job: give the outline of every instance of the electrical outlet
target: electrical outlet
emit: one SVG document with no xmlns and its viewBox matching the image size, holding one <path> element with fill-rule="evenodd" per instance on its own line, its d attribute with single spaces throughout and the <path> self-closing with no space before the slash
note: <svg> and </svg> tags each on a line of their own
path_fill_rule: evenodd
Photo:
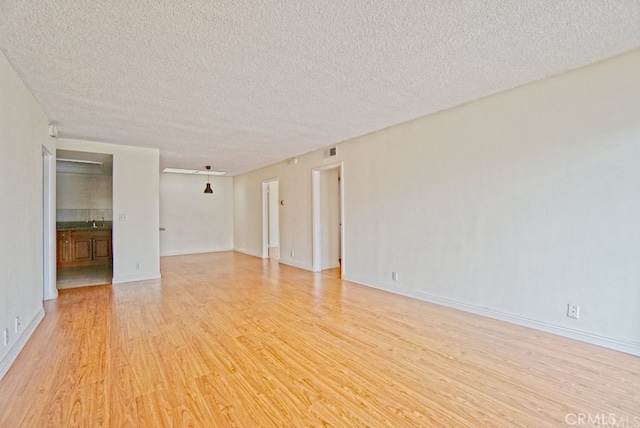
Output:
<svg viewBox="0 0 640 428">
<path fill-rule="evenodd" d="M 291 251 L 290 255 L 291 253 L 291 258 L 295 258 L 295 253 L 296 252 L 292 251 Z"/>
<path fill-rule="evenodd" d="M 19 316 L 16 316 L 15 318 L 14 331 L 17 335 L 19 333 L 21 324 L 20 321 Z"/>
<path fill-rule="evenodd" d="M 140 262 L 137 262 L 135 265 L 135 269 L 138 270 L 142 267 L 141 266 Z"/>
<path fill-rule="evenodd" d="M 567 317 L 577 319 L 579 319 L 579 311 L 580 307 L 578 305 L 568 304 L 567 307 Z"/>
<path fill-rule="evenodd" d="M 399 280 L 399 272 L 395 271 L 393 271 L 392 274 L 392 280 L 397 281 Z"/>
<path fill-rule="evenodd" d="M 4 330 L 4 341 L 3 341 L 5 346 L 7 346 L 9 342 L 9 330 L 10 329 L 6 328 Z"/>
</svg>

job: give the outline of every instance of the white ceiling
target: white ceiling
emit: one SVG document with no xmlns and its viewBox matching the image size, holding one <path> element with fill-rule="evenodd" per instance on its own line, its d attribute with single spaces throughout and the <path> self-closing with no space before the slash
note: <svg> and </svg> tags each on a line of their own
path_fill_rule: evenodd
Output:
<svg viewBox="0 0 640 428">
<path fill-rule="evenodd" d="M 217 1 L 201 0 L 169 1 L 139 0 L 88 1 L 66 0 L 0 0 L 0 47 L 64 137 L 160 148 L 161 166 L 200 168 L 209 164 L 234 176 L 281 160 L 626 52 L 640 48 L 640 1 L 630 0 L 377 0 Z"/>
</svg>

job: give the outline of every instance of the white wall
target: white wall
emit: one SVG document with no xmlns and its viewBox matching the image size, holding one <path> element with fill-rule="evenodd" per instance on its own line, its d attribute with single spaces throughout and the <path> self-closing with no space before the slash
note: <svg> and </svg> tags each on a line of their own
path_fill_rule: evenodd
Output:
<svg viewBox="0 0 640 428">
<path fill-rule="evenodd" d="M 56 173 L 57 179 L 56 206 L 58 210 L 65 209 L 106 209 L 111 210 L 112 206 L 112 177 L 108 175 L 87 174 L 65 173 Z"/>
<path fill-rule="evenodd" d="M 235 248 L 254 254 L 260 249 L 259 192 L 261 179 L 279 175 L 281 198 L 287 202 L 281 211 L 282 261 L 311 269 L 311 168 L 335 161 L 344 161 L 345 220 L 344 225 L 345 248 L 343 274 L 345 279 L 574 337 L 640 355 L 640 316 L 635 307 L 640 300 L 640 119 L 640 50 L 629 54 L 487 98 L 437 114 L 376 132 L 338 145 L 338 157 L 324 161 L 321 150 L 301 157 L 297 165 L 280 163 L 236 178 Z M 578 321 L 566 317 L 566 303 L 580 304 L 581 315 Z M 391 281 L 391 271 L 400 272 L 400 281 Z M 295 249 L 295 260 L 288 256 Z"/>
<path fill-rule="evenodd" d="M 49 120 L 36 101 L 4 56 L 0 53 L 0 237 L 0 325 L 0 378 L 4 375 L 26 341 L 44 315 L 42 303 L 43 297 L 43 274 L 42 149 L 44 145 L 50 153 L 55 153 L 55 140 L 48 136 L 47 131 Z M 1 333 L 5 328 L 9 329 L 9 345 L 4 347 Z M 19 334 L 15 334 L 14 321 L 16 316 L 20 317 L 21 323 Z"/>
<path fill-rule="evenodd" d="M 69 139 L 58 139 L 58 149 L 107 154 L 113 154 L 113 283 L 160 278 L 159 252 L 159 150 Z M 120 214 L 128 216 L 126 220 L 120 220 Z"/>
<path fill-rule="evenodd" d="M 310 270 L 312 266 L 311 227 L 311 167 L 334 163 L 336 158 L 323 159 L 322 151 L 318 151 L 298 157 L 298 164 L 282 162 L 249 173 L 234 177 L 234 250 L 262 258 L 262 182 L 279 177 L 279 198 L 284 202 L 279 211 L 280 262 Z"/>
<path fill-rule="evenodd" d="M 160 254 L 163 256 L 233 250 L 233 181 L 231 177 L 210 177 L 213 190 L 212 194 L 203 193 L 206 183 L 206 176 L 160 173 L 160 226 L 166 229 L 160 233 Z"/>
</svg>

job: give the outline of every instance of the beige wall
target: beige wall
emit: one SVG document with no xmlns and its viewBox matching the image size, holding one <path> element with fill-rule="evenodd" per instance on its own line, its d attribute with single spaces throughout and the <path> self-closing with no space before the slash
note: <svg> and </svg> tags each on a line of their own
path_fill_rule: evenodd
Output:
<svg viewBox="0 0 640 428">
<path fill-rule="evenodd" d="M 47 135 L 49 120 L 4 56 L 0 52 L 0 187 L 0 305 L 0 378 L 4 375 L 22 347 L 43 316 L 43 270 L 42 151 L 44 146 L 50 153 L 55 153 L 55 140 Z M 4 346 L 2 330 L 9 328 L 9 344 Z M 15 316 L 20 316 L 21 325 L 17 335 L 14 329 Z"/>
<path fill-rule="evenodd" d="M 311 168 L 336 162 L 336 157 L 324 159 L 322 152 L 318 151 L 298 157 L 298 164 L 282 162 L 249 173 L 234 177 L 234 250 L 262 258 L 262 181 L 279 178 L 279 199 L 284 202 L 279 211 L 280 262 L 310 270 L 312 266 L 311 229 Z"/>
<path fill-rule="evenodd" d="M 160 233 L 160 252 L 161 256 L 233 250 L 233 180 L 229 177 L 210 177 L 214 194 L 203 194 L 204 188 L 207 180 L 205 176 L 160 173 L 160 224 L 165 230 Z"/>
<path fill-rule="evenodd" d="M 283 162 L 236 178 L 235 247 L 251 254 L 259 252 L 259 189 L 261 180 L 279 175 L 281 196 L 287 203 L 281 212 L 281 242 L 283 262 L 311 269 L 311 168 L 338 161 L 344 161 L 345 215 L 344 225 L 345 253 L 344 277 L 349 280 L 635 353 L 640 355 L 640 316 L 635 308 L 640 300 L 640 226 L 640 119 L 640 50 L 629 54 L 348 141 L 338 146 L 338 158 L 324 160 L 320 151 L 301 156 L 296 166 Z M 580 304 L 580 320 L 566 318 L 566 304 Z M 400 272 L 400 281 L 391 281 L 391 271 Z"/>
</svg>

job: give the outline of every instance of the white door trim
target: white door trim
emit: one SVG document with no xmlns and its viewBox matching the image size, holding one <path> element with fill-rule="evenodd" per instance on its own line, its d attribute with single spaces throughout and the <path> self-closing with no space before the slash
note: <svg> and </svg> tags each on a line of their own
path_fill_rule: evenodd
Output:
<svg viewBox="0 0 640 428">
<path fill-rule="evenodd" d="M 269 258 L 269 222 L 268 187 L 269 183 L 274 182 L 279 182 L 279 177 L 275 177 L 263 181 L 262 184 L 262 258 L 265 259 Z"/>
<path fill-rule="evenodd" d="M 344 166 L 343 162 L 339 162 L 318 167 L 312 169 L 312 271 L 317 272 L 321 271 L 322 238 L 321 240 L 321 202 L 320 173 L 323 171 L 339 168 L 340 178 L 340 231 L 341 235 L 340 244 L 340 252 L 342 261 L 341 266 L 341 276 L 344 276 L 346 263 L 345 258 L 345 244 L 344 199 Z"/>
<path fill-rule="evenodd" d="M 43 145 L 42 151 L 43 181 L 42 179 L 43 225 L 43 300 L 49 300 L 57 298 L 58 294 L 56 283 L 56 258 L 57 254 L 56 243 L 56 155 L 49 152 Z"/>
</svg>

